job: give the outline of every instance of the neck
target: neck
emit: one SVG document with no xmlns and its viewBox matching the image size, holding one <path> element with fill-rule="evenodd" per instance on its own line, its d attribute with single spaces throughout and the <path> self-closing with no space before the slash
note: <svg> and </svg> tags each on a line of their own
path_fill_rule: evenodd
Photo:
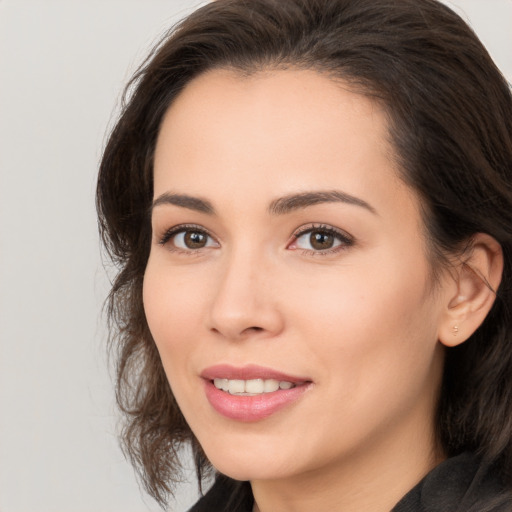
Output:
<svg viewBox="0 0 512 512">
<path fill-rule="evenodd" d="M 255 481 L 251 482 L 255 503 L 254 512 L 324 512 L 341 509 L 345 512 L 387 512 L 432 469 L 444 459 L 443 455 L 434 448 L 433 432 L 425 432 L 421 434 L 416 431 L 416 435 L 410 436 L 409 442 L 404 443 L 403 437 L 395 443 L 382 443 L 382 439 L 369 442 L 363 451 L 350 455 L 344 456 L 342 460 L 335 461 L 329 466 L 284 479 Z M 417 436 L 424 438 L 425 442 L 421 443 Z"/>
</svg>

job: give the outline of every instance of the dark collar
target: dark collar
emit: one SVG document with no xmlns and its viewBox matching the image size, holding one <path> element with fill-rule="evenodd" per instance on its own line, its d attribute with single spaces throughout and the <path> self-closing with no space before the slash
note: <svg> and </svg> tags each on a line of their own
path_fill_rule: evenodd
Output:
<svg viewBox="0 0 512 512">
<path fill-rule="evenodd" d="M 512 512 L 512 490 L 506 488 L 498 471 L 480 462 L 477 457 L 469 453 L 464 453 L 455 457 L 447 459 L 435 468 L 398 502 L 391 512 Z M 236 481 L 220 474 L 211 489 L 189 512 L 252 512 L 254 501 L 249 483 Z"/>
<path fill-rule="evenodd" d="M 464 453 L 455 457 L 447 459 L 435 468 L 410 491 L 400 501 L 390 512 L 512 512 L 512 499 L 510 490 L 506 489 L 498 472 L 487 465 L 482 463 L 472 453 Z"/>
</svg>

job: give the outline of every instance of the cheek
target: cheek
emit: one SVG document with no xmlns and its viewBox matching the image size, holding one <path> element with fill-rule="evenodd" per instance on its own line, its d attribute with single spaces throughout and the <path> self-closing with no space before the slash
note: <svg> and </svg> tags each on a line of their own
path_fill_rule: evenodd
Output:
<svg viewBox="0 0 512 512">
<path fill-rule="evenodd" d="M 339 432 L 343 427 L 346 440 L 367 436 L 375 429 L 404 417 L 419 404 L 427 404 L 424 409 L 429 409 L 435 398 L 442 360 L 436 339 L 435 304 L 426 291 L 426 276 L 408 275 L 407 269 L 387 267 L 385 275 L 381 270 L 367 271 L 360 274 L 353 269 L 338 280 L 333 277 L 324 283 L 329 285 L 328 293 L 310 283 L 303 287 L 304 293 L 291 294 L 290 311 L 301 311 L 301 304 L 308 304 L 304 315 L 295 315 L 297 338 L 301 340 L 302 356 L 314 370 L 317 383 L 322 392 L 316 405 L 330 411 L 329 418 L 322 421 L 328 456 L 330 447 L 340 445 Z"/>
<path fill-rule="evenodd" d="M 188 408 L 182 409 L 183 404 L 197 404 L 193 381 L 194 370 L 191 366 L 192 357 L 197 348 L 199 337 L 198 329 L 201 324 L 205 290 L 200 287 L 202 280 L 192 280 L 192 276 L 183 275 L 157 259 L 149 258 L 144 278 L 143 294 L 144 308 L 149 328 L 158 350 L 166 375 L 174 396 L 187 420 L 191 419 L 185 414 Z"/>
<path fill-rule="evenodd" d="M 365 386 L 380 379 L 397 381 L 411 378 L 411 373 L 424 367 L 426 371 L 436 346 L 437 323 L 435 301 L 428 291 L 428 267 L 423 263 L 420 267 L 412 257 L 409 263 L 392 258 L 389 264 L 383 255 L 379 260 L 384 265 L 341 268 L 324 279 L 312 276 L 289 294 L 289 311 L 304 312 L 295 314 L 296 328 L 308 348 L 309 356 L 324 368 L 338 367 L 340 371 L 323 372 L 331 378 L 335 379 L 350 375 L 347 382 L 350 387 Z"/>
<path fill-rule="evenodd" d="M 176 367 L 180 370 L 184 370 L 183 362 L 194 346 L 199 326 L 203 324 L 206 284 L 200 279 L 182 272 L 178 272 L 159 261 L 155 261 L 150 258 L 144 278 L 143 295 L 144 308 L 149 327 L 166 368 L 171 365 Z M 203 282 L 205 286 L 201 286 Z"/>
</svg>

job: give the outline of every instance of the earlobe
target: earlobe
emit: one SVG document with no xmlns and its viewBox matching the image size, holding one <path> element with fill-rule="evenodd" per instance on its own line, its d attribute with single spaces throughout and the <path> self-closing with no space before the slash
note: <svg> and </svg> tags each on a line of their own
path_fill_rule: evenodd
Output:
<svg viewBox="0 0 512 512">
<path fill-rule="evenodd" d="M 439 331 L 439 341 L 446 346 L 451 347 L 458 345 L 467 340 L 483 322 L 490 310 L 496 297 L 496 292 L 500 284 L 503 270 L 503 254 L 500 244 L 492 237 L 486 234 L 478 233 L 473 237 L 471 245 L 454 269 L 455 289 L 456 293 L 452 293 L 448 300 Z"/>
</svg>

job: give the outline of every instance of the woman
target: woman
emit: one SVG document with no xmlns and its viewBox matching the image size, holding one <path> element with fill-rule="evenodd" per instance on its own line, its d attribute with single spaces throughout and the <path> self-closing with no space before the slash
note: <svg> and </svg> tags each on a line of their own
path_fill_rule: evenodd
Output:
<svg viewBox="0 0 512 512">
<path fill-rule="evenodd" d="M 118 350 L 118 401 L 127 418 L 123 444 L 151 494 L 163 504 L 179 475 L 178 451 L 185 442 L 193 445 L 200 480 L 214 468 L 217 481 L 192 511 L 456 511 L 512 511 L 512 392 L 511 307 L 512 98 L 507 84 L 472 31 L 451 10 L 434 0 L 218 0 L 196 11 L 165 38 L 132 81 L 129 98 L 106 147 L 101 165 L 97 197 L 102 239 L 120 270 L 109 298 L 113 340 Z"/>
</svg>

